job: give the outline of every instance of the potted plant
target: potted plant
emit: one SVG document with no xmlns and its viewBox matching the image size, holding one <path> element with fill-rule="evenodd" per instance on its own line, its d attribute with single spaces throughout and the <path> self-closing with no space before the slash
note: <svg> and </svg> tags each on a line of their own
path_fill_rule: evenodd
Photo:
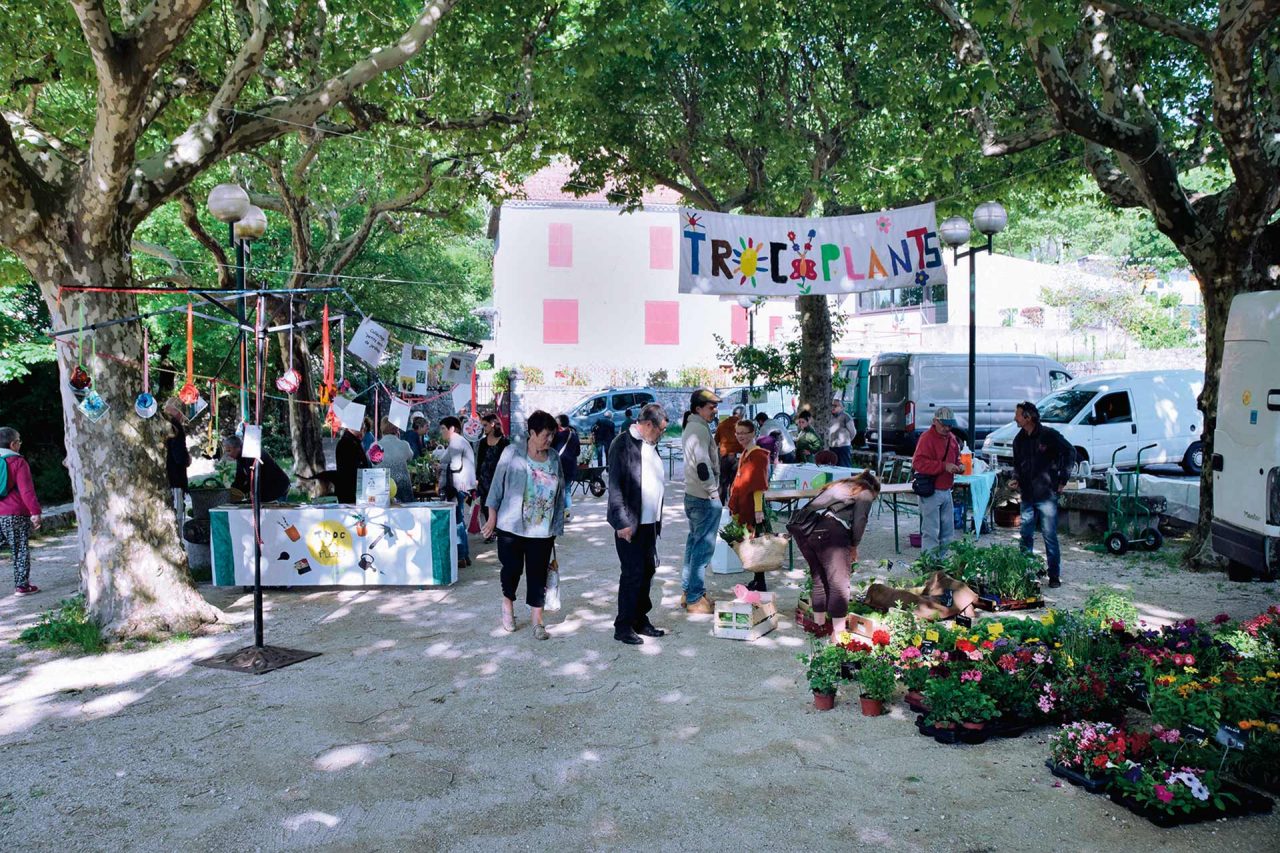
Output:
<svg viewBox="0 0 1280 853">
<path fill-rule="evenodd" d="M 1046 763 L 1052 773 L 1094 793 L 1101 792 L 1108 784 L 1116 769 L 1125 765 L 1128 749 L 1128 736 L 1124 730 L 1103 722 L 1073 722 L 1061 727 L 1050 739 L 1050 757 Z"/>
<path fill-rule="evenodd" d="M 884 714 L 884 703 L 892 696 L 896 683 L 893 666 L 890 661 L 881 655 L 873 655 L 866 659 L 858 673 L 861 690 L 860 700 L 862 715 L 867 716 L 878 716 Z"/>
<path fill-rule="evenodd" d="M 839 683 L 842 679 L 841 670 L 847 654 L 842 646 L 824 643 L 821 648 L 817 649 L 810 654 L 800 657 L 806 666 L 806 676 L 813 694 L 815 708 L 823 711 L 832 709 L 835 704 L 835 697 Z"/>
<path fill-rule="evenodd" d="M 847 681 L 856 680 L 858 671 L 862 666 L 867 657 L 872 651 L 871 647 L 855 638 L 850 634 L 845 633 L 840 636 L 844 641 L 839 643 L 846 652 L 841 668 L 842 677 Z"/>
<path fill-rule="evenodd" d="M 946 678 L 934 678 L 928 684 L 924 692 L 929 711 L 925 719 L 926 723 L 936 728 L 949 729 L 958 727 L 981 729 L 986 721 L 994 719 L 1000 714 L 996 704 L 980 687 L 981 671 L 974 669 L 955 671 Z"/>
<path fill-rule="evenodd" d="M 1240 803 L 1239 797 L 1223 788 L 1223 783 L 1214 771 L 1185 766 L 1177 767 L 1160 762 L 1152 762 L 1145 765 L 1127 762 L 1127 766 L 1115 776 L 1111 794 L 1113 800 L 1158 825 L 1165 827 L 1223 816 Z"/>
<path fill-rule="evenodd" d="M 736 521 L 732 521 L 719 531 L 719 537 L 730 546 L 742 542 L 746 537 L 746 528 Z"/>
<path fill-rule="evenodd" d="M 903 649 L 899 656 L 899 665 L 898 674 L 907 690 L 905 698 L 909 706 L 918 711 L 924 707 L 924 690 L 929 681 L 930 673 L 930 665 L 919 647 L 912 645 Z"/>
</svg>

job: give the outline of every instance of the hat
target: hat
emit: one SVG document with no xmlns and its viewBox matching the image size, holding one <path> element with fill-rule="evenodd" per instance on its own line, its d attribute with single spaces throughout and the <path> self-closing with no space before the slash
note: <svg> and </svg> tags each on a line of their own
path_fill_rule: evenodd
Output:
<svg viewBox="0 0 1280 853">
<path fill-rule="evenodd" d="M 699 388 L 691 394 L 690 405 L 691 410 L 695 410 L 700 407 L 709 404 L 719 404 L 722 399 L 709 389 L 705 388 Z"/>
<path fill-rule="evenodd" d="M 958 423 L 951 408 L 943 406 L 937 409 L 934 415 L 934 420 L 939 422 L 949 427 L 957 427 Z"/>
<path fill-rule="evenodd" d="M 420 421 L 426 421 L 427 417 L 421 412 L 417 412 L 412 415 L 411 420 L 412 423 L 416 423 Z"/>
</svg>

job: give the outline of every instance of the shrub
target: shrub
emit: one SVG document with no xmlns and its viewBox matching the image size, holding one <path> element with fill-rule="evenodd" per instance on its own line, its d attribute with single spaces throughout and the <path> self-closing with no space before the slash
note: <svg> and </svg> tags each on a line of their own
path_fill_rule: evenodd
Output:
<svg viewBox="0 0 1280 853">
<path fill-rule="evenodd" d="M 1119 628 L 1137 628 L 1138 612 L 1128 591 L 1107 587 L 1099 587 L 1091 592 L 1083 605 L 1084 617 L 1092 624 L 1105 629 L 1114 627 L 1119 623 Z"/>
<path fill-rule="evenodd" d="M 679 369 L 676 375 L 676 386 L 681 387 L 714 387 L 717 383 L 717 372 L 709 368 L 698 366 L 687 366 Z"/>
<path fill-rule="evenodd" d="M 43 612 L 38 623 L 24 630 L 19 636 L 19 641 L 38 648 L 77 647 L 86 654 L 99 653 L 106 648 L 98 625 L 90 620 L 85 610 L 83 595 L 77 595 L 71 598 L 60 601 L 57 607 Z"/>
<path fill-rule="evenodd" d="M 668 387 L 670 383 L 669 375 L 667 369 L 660 369 L 650 373 L 648 377 L 648 384 L 653 387 Z"/>
</svg>

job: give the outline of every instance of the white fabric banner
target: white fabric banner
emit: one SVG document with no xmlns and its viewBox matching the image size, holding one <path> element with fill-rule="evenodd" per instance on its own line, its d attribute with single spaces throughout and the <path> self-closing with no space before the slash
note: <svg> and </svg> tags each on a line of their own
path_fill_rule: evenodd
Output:
<svg viewBox="0 0 1280 853">
<path fill-rule="evenodd" d="M 850 216 L 806 219 L 732 215 L 691 209 L 680 210 L 681 236 L 680 293 L 690 293 L 765 296 L 793 296 L 809 294 L 841 294 L 906 287 L 943 284 L 947 281 L 941 242 L 937 232 L 935 206 L 931 203 L 912 207 Z"/>
</svg>

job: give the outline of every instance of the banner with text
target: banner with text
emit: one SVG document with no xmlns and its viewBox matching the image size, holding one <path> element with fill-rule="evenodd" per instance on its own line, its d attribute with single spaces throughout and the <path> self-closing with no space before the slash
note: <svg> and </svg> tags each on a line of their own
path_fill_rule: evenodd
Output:
<svg viewBox="0 0 1280 853">
<path fill-rule="evenodd" d="M 875 290 L 943 284 L 947 281 L 934 204 L 850 216 L 802 219 L 736 215 L 681 208 L 681 261 L 679 291 L 685 293 L 778 296 L 817 294 L 844 294 Z"/>
</svg>

